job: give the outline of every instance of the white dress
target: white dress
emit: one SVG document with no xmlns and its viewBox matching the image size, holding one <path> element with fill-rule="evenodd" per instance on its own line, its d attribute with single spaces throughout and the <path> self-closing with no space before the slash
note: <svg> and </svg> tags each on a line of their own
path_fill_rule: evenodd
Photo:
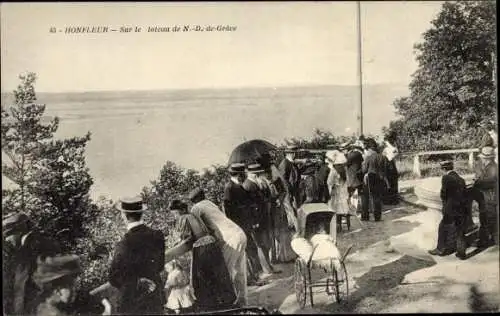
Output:
<svg viewBox="0 0 500 316">
<path fill-rule="evenodd" d="M 180 269 L 175 269 L 168 274 L 167 280 L 165 284 L 165 289 L 171 289 L 166 305 L 166 307 L 173 310 L 178 310 L 182 308 L 188 308 L 193 306 L 195 299 L 193 291 L 189 284 L 189 280 Z"/>
</svg>

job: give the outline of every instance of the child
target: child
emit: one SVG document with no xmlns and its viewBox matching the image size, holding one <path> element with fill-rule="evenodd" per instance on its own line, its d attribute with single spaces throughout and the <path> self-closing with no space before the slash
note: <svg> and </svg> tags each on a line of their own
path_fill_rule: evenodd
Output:
<svg viewBox="0 0 500 316">
<path fill-rule="evenodd" d="M 335 240 L 327 233 L 326 228 L 326 224 L 322 223 L 319 228 L 317 232 L 310 238 L 311 242 L 314 252 L 311 259 L 321 266 L 325 268 L 329 268 L 330 260 L 331 258 L 333 261 L 333 263 L 337 271 L 341 270 L 340 258 L 340 254 L 335 244 Z"/>
<path fill-rule="evenodd" d="M 325 223 L 319 225 L 318 229 L 315 234 L 311 237 L 309 241 L 303 238 L 295 236 L 291 243 L 292 249 L 302 258 L 307 262 L 309 259 L 317 265 L 326 269 L 330 268 L 331 259 L 337 272 L 341 270 L 340 258 L 340 254 L 336 246 L 333 238 L 327 232 Z"/>
<path fill-rule="evenodd" d="M 167 309 L 172 310 L 177 314 L 184 312 L 189 312 L 193 307 L 195 299 L 189 280 L 178 261 L 174 259 L 166 264 L 165 268 L 168 274 L 167 279 L 165 284 L 166 306 Z"/>
</svg>

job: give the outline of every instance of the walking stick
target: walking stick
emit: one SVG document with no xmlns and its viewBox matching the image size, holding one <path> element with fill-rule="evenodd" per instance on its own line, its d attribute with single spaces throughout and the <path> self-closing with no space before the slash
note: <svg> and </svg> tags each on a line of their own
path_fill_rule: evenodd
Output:
<svg viewBox="0 0 500 316">
<path fill-rule="evenodd" d="M 370 184 L 368 173 L 367 175 L 367 183 L 369 198 L 370 205 L 370 209 L 371 213 L 375 216 L 374 214 L 375 208 L 372 193 L 371 186 L 371 182 Z"/>
</svg>

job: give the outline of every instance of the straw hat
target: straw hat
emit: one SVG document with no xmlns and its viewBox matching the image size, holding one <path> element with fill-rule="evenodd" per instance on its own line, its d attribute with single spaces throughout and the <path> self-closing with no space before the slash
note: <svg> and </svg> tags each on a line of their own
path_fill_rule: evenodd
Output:
<svg viewBox="0 0 500 316">
<path fill-rule="evenodd" d="M 143 204 L 143 199 L 139 196 L 135 196 L 137 197 L 131 197 L 121 198 L 118 203 L 115 204 L 115 208 L 121 211 L 121 212 L 130 213 L 134 213 L 143 212 L 147 210 L 147 206 Z"/>
<path fill-rule="evenodd" d="M 252 164 L 247 167 L 247 171 L 250 173 L 255 173 L 264 172 L 264 170 L 261 165 L 262 164 L 255 163 L 257 164 Z"/>
<path fill-rule="evenodd" d="M 244 173 L 245 171 L 245 164 L 241 163 L 234 163 L 229 166 L 228 171 L 231 173 Z"/>
</svg>

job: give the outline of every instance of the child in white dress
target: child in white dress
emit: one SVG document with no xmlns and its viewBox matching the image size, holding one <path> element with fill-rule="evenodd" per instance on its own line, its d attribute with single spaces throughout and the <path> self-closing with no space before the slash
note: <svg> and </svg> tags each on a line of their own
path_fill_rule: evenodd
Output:
<svg viewBox="0 0 500 316">
<path fill-rule="evenodd" d="M 181 314 L 181 312 L 188 311 L 193 308 L 195 300 L 194 294 L 188 277 L 177 260 L 172 260 L 165 265 L 165 268 L 168 274 L 165 286 L 166 304 L 166 308 L 173 311 L 177 314 Z"/>
</svg>

